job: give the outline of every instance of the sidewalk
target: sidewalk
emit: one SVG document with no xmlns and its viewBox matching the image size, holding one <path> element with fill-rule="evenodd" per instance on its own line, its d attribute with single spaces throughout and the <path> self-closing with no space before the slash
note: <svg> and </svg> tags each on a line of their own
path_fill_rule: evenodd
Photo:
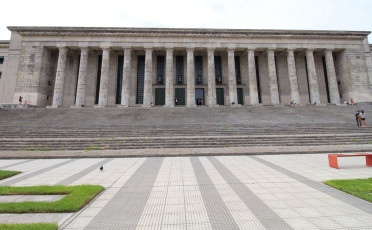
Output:
<svg viewBox="0 0 372 230">
<path fill-rule="evenodd" d="M 58 222 L 61 229 L 210 229 L 372 229 L 372 204 L 324 185 L 322 181 L 332 179 L 365 178 L 372 177 L 372 167 L 365 167 L 365 160 L 362 156 L 339 160 L 340 170 L 328 167 L 327 154 L 294 154 L 288 155 L 280 154 L 278 155 L 186 157 L 166 157 L 116 158 L 104 159 L 94 158 L 78 159 L 0 160 L 0 169 L 24 171 L 23 173 L 0 182 L 14 186 L 28 186 L 46 184 L 63 184 L 67 185 L 88 184 L 98 184 L 105 187 L 105 191 L 79 212 L 62 214 L 0 214 L 0 221 L 10 223 L 39 222 Z M 104 171 L 98 170 L 100 164 L 104 164 Z"/>
<path fill-rule="evenodd" d="M 355 144 L 351 145 L 335 145 L 313 146 L 286 146 L 244 147 L 207 148 L 175 148 L 153 149 L 118 150 L 102 150 L 82 151 L 84 150 L 76 151 L 0 151 L 0 159 L 31 159 L 40 158 L 44 159 L 69 158 L 98 158 L 105 157 L 103 158 L 130 157 L 153 157 L 198 156 L 248 155 L 282 154 L 300 154 L 323 153 L 362 152 L 372 152 L 372 144 L 366 144 L 360 145 Z"/>
</svg>

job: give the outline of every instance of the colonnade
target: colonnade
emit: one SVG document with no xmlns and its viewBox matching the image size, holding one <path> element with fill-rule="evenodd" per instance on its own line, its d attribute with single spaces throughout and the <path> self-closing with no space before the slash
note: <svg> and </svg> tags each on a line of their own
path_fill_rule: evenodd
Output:
<svg viewBox="0 0 372 230">
<path fill-rule="evenodd" d="M 59 51 L 53 101 L 52 107 L 61 107 L 63 102 L 63 94 L 67 52 L 67 47 L 58 47 Z M 80 47 L 81 51 L 75 107 L 86 103 L 88 54 L 89 47 Z M 175 105 L 175 89 L 173 79 L 174 48 L 165 48 L 166 53 L 165 84 L 165 106 L 172 107 Z M 102 56 L 101 79 L 99 89 L 99 96 L 98 107 L 104 107 L 108 106 L 108 84 L 109 74 L 110 46 L 101 47 L 102 51 Z M 248 87 L 249 91 L 250 105 L 255 105 L 259 104 L 259 99 L 256 73 L 255 52 L 255 48 L 247 48 L 244 55 L 247 55 L 248 65 Z M 186 91 L 187 107 L 195 107 L 195 77 L 194 54 L 195 48 L 187 47 Z M 310 103 L 320 103 L 320 97 L 317 77 L 314 59 L 314 49 L 305 49 L 306 57 L 310 99 Z M 132 49 L 129 47 L 123 47 L 124 54 L 123 69 L 123 76 L 121 98 L 121 106 L 126 107 L 130 105 L 130 101 L 131 89 L 130 85 L 131 79 L 131 57 Z M 335 104 L 340 104 L 340 99 L 337 83 L 335 67 L 331 49 L 325 49 L 325 57 L 330 103 Z M 216 48 L 206 48 L 208 61 L 207 63 L 208 75 L 207 85 L 208 96 L 207 100 L 210 107 L 217 106 L 216 93 L 215 68 L 214 56 Z M 280 103 L 279 96 L 274 49 L 266 49 L 268 67 L 270 90 L 270 96 L 271 104 L 276 105 Z M 143 106 L 150 106 L 152 99 L 152 61 L 153 47 L 145 47 L 145 66 L 144 85 Z M 288 76 L 290 88 L 290 97 L 297 103 L 301 105 L 296 69 L 294 49 L 286 49 L 288 69 Z M 228 78 L 229 105 L 237 104 L 237 86 L 235 73 L 234 48 L 227 48 Z"/>
</svg>

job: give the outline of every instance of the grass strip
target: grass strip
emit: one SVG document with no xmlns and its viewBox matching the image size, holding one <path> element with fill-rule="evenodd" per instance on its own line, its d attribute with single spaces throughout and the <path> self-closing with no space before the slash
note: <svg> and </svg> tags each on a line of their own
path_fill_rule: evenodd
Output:
<svg viewBox="0 0 372 230">
<path fill-rule="evenodd" d="M 355 179 L 335 180 L 331 180 L 323 182 L 324 183 L 335 188 L 355 196 L 370 202 L 372 202 L 372 176 L 371 178 L 365 179 Z"/>
<path fill-rule="evenodd" d="M 96 185 L 88 185 L 66 186 L 60 186 L 43 186 L 21 187 L 0 186 L 0 195 L 55 195 L 66 194 L 66 196 L 60 200 L 51 202 L 18 202 L 0 203 L 0 213 L 50 213 L 75 212 L 79 210 L 83 207 L 104 189 L 102 186 Z"/>
<path fill-rule="evenodd" d="M 18 174 L 22 172 L 16 171 L 2 171 L 1 169 L 0 174 L 0 180 L 6 179 L 7 178 Z"/>
<path fill-rule="evenodd" d="M 37 223 L 33 224 L 0 224 L 0 230 L 58 230 L 58 227 L 57 223 Z"/>
</svg>

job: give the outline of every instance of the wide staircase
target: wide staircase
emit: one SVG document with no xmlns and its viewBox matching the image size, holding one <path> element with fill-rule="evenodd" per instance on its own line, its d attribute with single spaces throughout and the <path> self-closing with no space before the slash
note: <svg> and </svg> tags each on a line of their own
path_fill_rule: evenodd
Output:
<svg viewBox="0 0 372 230">
<path fill-rule="evenodd" d="M 236 108 L 227 107 L 211 108 L 206 107 L 188 108 L 183 107 L 169 108 L 158 107 L 150 108 L 88 108 L 72 109 L 68 108 L 50 109 L 41 108 L 25 109 L 0 109 L 0 151 L 87 150 L 145 149 L 176 148 L 213 148 L 270 146 L 274 148 L 278 146 L 308 146 L 331 145 L 372 145 L 372 128 L 368 127 L 362 128 L 356 127 L 354 115 L 356 110 L 361 109 L 365 111 L 368 116 L 372 110 L 372 105 L 336 106 L 300 106 L 293 108 L 286 106 L 244 106 Z"/>
</svg>

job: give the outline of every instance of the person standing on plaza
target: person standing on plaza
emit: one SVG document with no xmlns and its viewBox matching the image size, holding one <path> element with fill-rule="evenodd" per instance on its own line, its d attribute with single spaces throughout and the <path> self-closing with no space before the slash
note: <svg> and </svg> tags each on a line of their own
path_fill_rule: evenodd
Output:
<svg viewBox="0 0 372 230">
<path fill-rule="evenodd" d="M 362 127 L 366 127 L 366 118 L 365 114 L 363 110 L 361 110 L 360 115 L 360 116 L 362 120 Z"/>
<path fill-rule="evenodd" d="M 19 96 L 19 104 L 22 104 L 22 101 L 23 97 L 21 96 Z"/>
<path fill-rule="evenodd" d="M 359 110 L 355 113 L 355 117 L 356 121 L 358 127 L 362 126 L 361 121 L 360 115 L 360 111 Z"/>
</svg>

